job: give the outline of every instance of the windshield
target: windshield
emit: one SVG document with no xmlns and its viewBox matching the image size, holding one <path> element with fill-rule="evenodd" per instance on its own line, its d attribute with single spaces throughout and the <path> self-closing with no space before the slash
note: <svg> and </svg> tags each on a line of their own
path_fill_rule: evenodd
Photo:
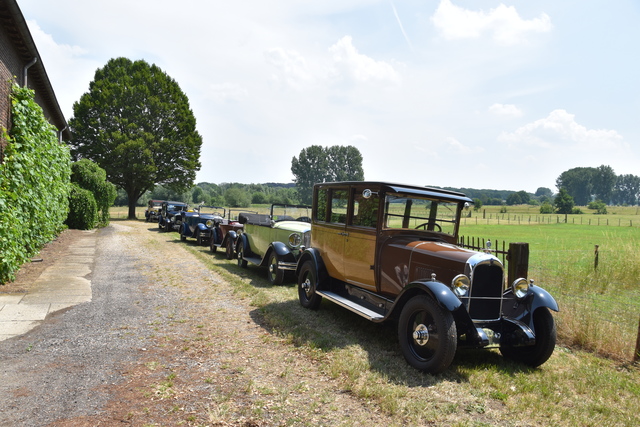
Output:
<svg viewBox="0 0 640 427">
<path fill-rule="evenodd" d="M 446 233 L 450 235 L 455 235 L 456 231 L 457 217 L 457 203 L 405 195 L 387 195 L 385 202 L 385 218 L 384 227 L 395 229 L 415 229 Z"/>
<path fill-rule="evenodd" d="M 273 221 L 298 221 L 311 222 L 310 218 L 311 216 L 311 206 L 287 205 L 272 205 L 271 214 Z"/>
<path fill-rule="evenodd" d="M 225 209 L 220 207 L 204 206 L 199 206 L 199 214 L 202 215 L 210 215 L 224 217 L 226 211 Z"/>
</svg>

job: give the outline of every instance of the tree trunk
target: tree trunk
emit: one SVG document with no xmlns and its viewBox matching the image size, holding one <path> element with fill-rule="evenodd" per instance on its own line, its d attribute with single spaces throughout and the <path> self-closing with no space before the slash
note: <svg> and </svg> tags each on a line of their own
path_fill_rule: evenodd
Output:
<svg viewBox="0 0 640 427">
<path fill-rule="evenodd" d="M 128 219 L 137 219 L 136 213 L 135 211 L 136 207 L 136 203 L 139 198 L 139 197 L 143 194 L 135 190 L 125 190 L 127 191 L 128 199 Z"/>
</svg>

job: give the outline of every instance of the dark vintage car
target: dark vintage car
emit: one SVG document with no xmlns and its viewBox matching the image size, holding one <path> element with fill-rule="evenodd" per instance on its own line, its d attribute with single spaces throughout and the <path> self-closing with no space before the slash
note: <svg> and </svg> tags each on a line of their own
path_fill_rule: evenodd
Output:
<svg viewBox="0 0 640 427">
<path fill-rule="evenodd" d="M 246 267 L 248 262 L 261 266 L 268 266 L 268 279 L 273 284 L 281 284 L 284 279 L 285 271 L 295 271 L 298 257 L 309 244 L 311 227 L 310 220 L 311 206 L 300 205 L 272 204 L 270 214 L 255 214 L 241 213 L 238 220 L 245 226 L 237 239 L 236 249 L 238 262 L 241 267 Z"/>
<path fill-rule="evenodd" d="M 160 210 L 160 214 L 158 218 L 158 226 L 160 230 L 169 231 L 179 230 L 181 223 L 181 217 L 180 213 L 188 210 L 188 204 L 182 202 L 170 201 L 163 202 Z"/>
<path fill-rule="evenodd" d="M 556 340 L 556 328 L 550 310 L 558 311 L 558 305 L 549 293 L 522 277 L 505 287 L 505 270 L 501 261 L 491 253 L 474 251 L 457 246 L 461 212 L 473 201 L 461 193 L 432 188 L 376 182 L 339 182 L 314 185 L 311 246 L 300 256 L 297 267 L 299 300 L 303 307 L 317 309 L 323 297 L 374 322 L 396 320 L 400 346 L 405 359 L 415 368 L 432 373 L 443 371 L 450 365 L 458 348 L 498 347 L 504 357 L 535 367 L 544 363 L 552 355 Z"/>
<path fill-rule="evenodd" d="M 240 213 L 256 214 L 258 212 L 241 210 L 232 210 L 230 209 L 227 214 L 227 218 L 216 220 L 214 220 L 214 227 L 212 231 L 212 236 L 210 240 L 210 248 L 211 252 L 216 252 L 218 248 L 225 248 L 225 256 L 230 260 L 236 257 L 235 247 L 238 234 L 242 231 L 244 225 L 239 222 L 238 217 Z"/>
<path fill-rule="evenodd" d="M 148 205 L 145 211 L 145 222 L 157 222 L 160 214 L 161 206 L 164 201 L 162 200 L 149 200 Z"/>
<path fill-rule="evenodd" d="M 188 236 L 196 239 L 198 245 L 208 244 L 211 237 L 215 222 L 223 219 L 227 209 L 220 207 L 200 205 L 192 211 L 181 212 L 180 238 L 184 241 Z"/>
</svg>

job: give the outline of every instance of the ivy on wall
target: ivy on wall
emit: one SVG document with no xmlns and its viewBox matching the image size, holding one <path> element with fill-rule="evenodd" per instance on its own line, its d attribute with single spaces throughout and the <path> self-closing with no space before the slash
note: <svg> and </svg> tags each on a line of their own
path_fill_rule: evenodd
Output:
<svg viewBox="0 0 640 427">
<path fill-rule="evenodd" d="M 63 228 L 68 211 L 70 185 L 71 161 L 68 147 L 58 141 L 56 130 L 46 119 L 41 108 L 34 100 L 34 94 L 32 90 L 14 85 L 12 90 L 11 105 L 12 126 L 9 134 L 4 128 L 4 136 L 8 143 L 5 149 L 3 162 L 0 166 L 0 284 L 13 280 L 16 270 L 47 243 L 54 239 Z"/>
</svg>

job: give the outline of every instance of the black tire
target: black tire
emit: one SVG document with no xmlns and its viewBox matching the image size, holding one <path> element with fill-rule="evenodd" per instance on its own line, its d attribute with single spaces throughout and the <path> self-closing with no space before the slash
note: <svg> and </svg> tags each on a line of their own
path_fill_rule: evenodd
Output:
<svg viewBox="0 0 640 427">
<path fill-rule="evenodd" d="M 247 267 L 247 260 L 245 260 L 243 256 L 244 252 L 244 248 L 243 244 L 241 240 L 238 241 L 237 250 L 237 258 L 238 266 L 245 268 Z"/>
<path fill-rule="evenodd" d="M 316 291 L 318 284 L 318 274 L 313 261 L 309 260 L 302 265 L 298 279 L 298 292 L 300 304 L 305 308 L 316 310 L 320 305 L 322 298 Z"/>
<path fill-rule="evenodd" d="M 433 299 L 426 295 L 420 295 L 410 299 L 403 308 L 398 323 L 398 333 L 399 341 L 404 357 L 410 365 L 419 370 L 434 374 L 441 372 L 448 368 L 454 358 L 457 347 L 457 335 L 455 322 L 451 313 L 441 308 Z"/>
<path fill-rule="evenodd" d="M 284 278 L 284 271 L 278 267 L 278 258 L 276 253 L 273 250 L 269 256 L 268 265 L 268 278 L 269 282 L 273 285 L 282 285 Z"/>
<path fill-rule="evenodd" d="M 184 232 L 185 225 L 182 225 L 180 228 L 180 240 L 182 241 L 186 241 L 186 236 Z"/>
<path fill-rule="evenodd" d="M 547 361 L 553 353 L 556 342 L 556 325 L 549 309 L 545 307 L 540 307 L 534 312 L 533 317 L 534 330 L 536 342 L 533 346 L 523 346 L 519 347 L 505 346 L 500 346 L 500 352 L 506 358 L 533 367 L 538 367 Z"/>
<path fill-rule="evenodd" d="M 196 232 L 196 241 L 198 246 L 202 246 L 204 242 L 204 240 L 202 237 L 200 230 L 199 230 L 197 231 Z"/>
<path fill-rule="evenodd" d="M 226 249 L 226 258 L 229 260 L 233 259 L 235 255 L 235 250 L 233 242 L 233 239 L 229 238 L 228 239 L 225 247 Z"/>
</svg>

